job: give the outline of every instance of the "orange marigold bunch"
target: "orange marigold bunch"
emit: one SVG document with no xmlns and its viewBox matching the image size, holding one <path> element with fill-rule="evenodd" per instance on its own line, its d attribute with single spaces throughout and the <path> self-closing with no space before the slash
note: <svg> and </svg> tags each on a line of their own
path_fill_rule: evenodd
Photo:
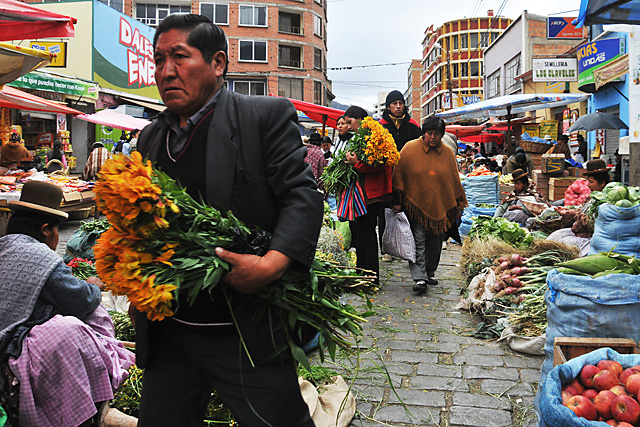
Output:
<svg viewBox="0 0 640 427">
<path fill-rule="evenodd" d="M 365 117 L 361 123 L 361 127 L 358 133 L 362 133 L 364 138 L 365 143 L 362 149 L 362 155 L 361 159 L 371 166 L 378 166 L 382 165 L 389 166 L 395 166 L 398 162 L 400 156 L 392 135 L 377 121 L 371 117 Z M 355 153 L 359 154 L 358 149 Z"/>
</svg>

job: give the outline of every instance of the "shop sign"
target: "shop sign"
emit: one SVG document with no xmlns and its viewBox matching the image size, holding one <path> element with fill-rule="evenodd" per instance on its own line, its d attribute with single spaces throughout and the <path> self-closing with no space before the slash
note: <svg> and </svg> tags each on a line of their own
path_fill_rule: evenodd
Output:
<svg viewBox="0 0 640 427">
<path fill-rule="evenodd" d="M 547 17 L 547 39 L 580 39 L 584 38 L 584 32 L 583 28 L 578 29 L 571 23 L 577 17 Z"/>
<path fill-rule="evenodd" d="M 571 116 L 571 110 L 567 108 L 568 109 L 563 110 L 563 134 L 567 134 L 569 129 L 571 125 L 571 120 L 570 122 Z"/>
<path fill-rule="evenodd" d="M 540 138 L 548 135 L 552 137 L 553 140 L 556 140 L 558 133 L 558 122 L 555 120 L 543 120 L 540 125 Z"/>
<path fill-rule="evenodd" d="M 578 87 L 580 91 L 591 93 L 595 92 L 595 78 L 593 72 L 616 59 L 625 51 L 625 38 L 614 38 L 610 39 L 599 40 L 582 45 L 577 51 L 578 71 Z"/>
<path fill-rule="evenodd" d="M 461 96 L 463 106 L 464 105 L 469 105 L 475 103 L 481 102 L 482 101 L 482 97 L 478 95 L 465 95 Z"/>
<path fill-rule="evenodd" d="M 550 58 L 546 59 L 533 59 L 533 66 L 532 75 L 533 82 L 569 82 L 578 80 L 577 71 L 577 60 L 574 58 L 557 58 L 553 59 Z"/>
<path fill-rule="evenodd" d="M 84 97 L 86 98 L 97 99 L 98 95 L 98 85 L 87 83 L 77 80 L 66 79 L 41 73 L 31 72 L 7 84 L 14 87 L 54 92 Z"/>
<path fill-rule="evenodd" d="M 53 133 L 48 132 L 44 132 L 37 135 L 36 139 L 37 141 L 36 145 L 51 145 L 53 142 Z"/>
<path fill-rule="evenodd" d="M 52 67 L 63 68 L 67 66 L 67 42 L 53 42 L 31 41 L 29 46 L 33 49 L 41 51 L 48 52 L 56 54 L 56 56 L 47 67 Z"/>
<path fill-rule="evenodd" d="M 526 132 L 529 136 L 534 137 L 539 137 L 539 125 L 522 125 L 522 132 L 524 133 Z"/>
<path fill-rule="evenodd" d="M 154 29 L 128 16 L 121 14 L 99 1 L 94 1 L 93 50 L 93 79 L 103 87 L 156 99 L 160 99 L 155 79 L 155 62 L 153 56 L 153 40 L 155 33 Z"/>
<path fill-rule="evenodd" d="M 640 143 L 640 76 L 640 48 L 640 26 L 634 26 L 633 31 L 629 35 L 629 72 L 631 77 L 629 84 L 629 143 Z"/>
</svg>

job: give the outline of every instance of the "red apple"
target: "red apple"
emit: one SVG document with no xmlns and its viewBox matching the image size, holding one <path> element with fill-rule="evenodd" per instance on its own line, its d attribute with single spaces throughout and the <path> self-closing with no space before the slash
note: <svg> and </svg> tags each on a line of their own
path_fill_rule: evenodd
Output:
<svg viewBox="0 0 640 427">
<path fill-rule="evenodd" d="M 582 369 L 579 375 L 580 382 L 587 388 L 594 388 L 593 378 L 600 370 L 596 366 L 592 365 L 585 365 Z"/>
<path fill-rule="evenodd" d="M 572 397 L 579 394 L 576 389 L 572 386 L 571 385 L 567 385 L 562 388 L 561 394 L 563 405 L 567 405 L 568 400 Z"/>
<path fill-rule="evenodd" d="M 621 422 L 617 424 L 617 427 L 634 427 L 633 425 L 626 422 Z"/>
<path fill-rule="evenodd" d="M 619 377 L 623 371 L 623 367 L 622 366 L 619 362 L 611 360 L 600 360 L 602 361 L 598 362 L 597 367 L 602 370 L 609 370 L 611 371 Z"/>
<path fill-rule="evenodd" d="M 595 397 L 594 401 L 594 405 L 597 410 L 599 415 L 607 420 L 612 418 L 611 411 L 611 405 L 613 400 L 618 396 L 612 392 L 608 390 L 603 390 Z"/>
<path fill-rule="evenodd" d="M 640 391 L 640 374 L 633 374 L 627 378 L 626 383 L 625 383 L 627 391 L 631 394 L 635 396 L 638 396 L 638 392 Z"/>
<path fill-rule="evenodd" d="M 612 419 L 608 420 L 607 419 L 606 424 L 607 424 L 615 427 L 619 425 L 618 422 Z"/>
<path fill-rule="evenodd" d="M 598 395 L 598 391 L 594 389 L 587 389 L 581 394 L 585 397 L 586 397 L 593 402 L 595 397 Z"/>
<path fill-rule="evenodd" d="M 583 396 L 580 395 L 571 397 L 566 406 L 573 411 L 578 416 L 593 421 L 597 420 L 597 411 L 593 403 L 587 398 Z"/>
<path fill-rule="evenodd" d="M 573 380 L 569 385 L 575 388 L 575 389 L 578 393 L 576 394 L 582 394 L 586 389 L 580 382 L 578 378 L 577 378 Z"/>
<path fill-rule="evenodd" d="M 640 416 L 640 404 L 630 396 L 622 396 L 618 396 L 612 401 L 611 412 L 614 419 L 620 422 L 627 422 L 631 424 L 635 424 Z M 572 403 L 570 399 L 568 403 Z"/>
<path fill-rule="evenodd" d="M 619 396 L 620 395 L 628 395 L 625 388 L 621 385 L 618 385 L 611 388 L 610 391 Z"/>
<path fill-rule="evenodd" d="M 612 371 L 606 370 L 602 370 L 593 376 L 593 380 L 595 389 L 599 391 L 608 390 L 613 387 L 619 384 L 619 380 L 617 376 Z"/>
<path fill-rule="evenodd" d="M 621 384 L 625 385 L 627 381 L 628 377 L 634 374 L 640 374 L 640 369 L 637 369 L 634 367 L 630 368 L 626 368 L 620 375 L 619 378 L 620 384 Z"/>
</svg>

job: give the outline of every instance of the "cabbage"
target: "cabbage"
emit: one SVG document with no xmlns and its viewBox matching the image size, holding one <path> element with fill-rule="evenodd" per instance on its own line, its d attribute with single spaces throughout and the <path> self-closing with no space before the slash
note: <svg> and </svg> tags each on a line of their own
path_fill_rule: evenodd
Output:
<svg viewBox="0 0 640 427">
<path fill-rule="evenodd" d="M 620 186 L 610 189 L 607 194 L 607 202 L 613 204 L 617 203 L 617 202 L 628 198 L 629 193 L 626 187 L 620 185 Z"/>
<path fill-rule="evenodd" d="M 602 189 L 603 193 L 607 194 L 612 190 L 622 186 L 622 184 L 618 182 L 610 182 Z"/>
<path fill-rule="evenodd" d="M 631 201 L 627 199 L 622 199 L 615 203 L 616 206 L 618 207 L 629 208 L 634 206 L 634 202 Z"/>
<path fill-rule="evenodd" d="M 640 199 L 640 187 L 628 187 L 629 194 L 628 199 L 632 201 L 637 203 Z"/>
</svg>

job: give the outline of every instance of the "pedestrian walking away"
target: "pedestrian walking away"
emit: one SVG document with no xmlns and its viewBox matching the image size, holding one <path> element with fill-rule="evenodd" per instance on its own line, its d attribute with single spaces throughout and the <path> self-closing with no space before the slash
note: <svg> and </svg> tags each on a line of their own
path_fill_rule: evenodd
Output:
<svg viewBox="0 0 640 427">
<path fill-rule="evenodd" d="M 226 89 L 224 83 L 228 62 L 226 37 L 222 29 L 203 16 L 191 14 L 172 14 L 157 27 L 153 43 L 158 90 L 167 109 L 140 132 L 137 149 L 167 174 L 181 183 L 191 196 L 223 210 L 230 210 L 239 220 L 271 232 L 272 240 L 265 256 L 232 253 L 217 247 L 216 255 L 233 267 L 223 280 L 228 286 L 233 316 L 220 287 L 198 295 L 192 305 L 187 303 L 187 295 L 179 294 L 177 314 L 160 321 L 150 322 L 142 312 L 135 315 L 137 364 L 145 369 L 139 419 L 139 427 L 198 427 L 202 425 L 209 397 L 214 388 L 240 425 L 313 427 L 308 407 L 302 398 L 297 379 L 296 365 L 288 349 L 284 332 L 271 330 L 268 321 L 255 327 L 256 292 L 280 278 L 287 268 L 308 269 L 313 259 L 323 214 L 323 200 L 310 169 L 304 162 L 306 151 L 299 134 L 296 111 L 291 102 L 284 98 L 241 95 Z M 246 344 L 251 359 L 241 344 Z"/>
</svg>

